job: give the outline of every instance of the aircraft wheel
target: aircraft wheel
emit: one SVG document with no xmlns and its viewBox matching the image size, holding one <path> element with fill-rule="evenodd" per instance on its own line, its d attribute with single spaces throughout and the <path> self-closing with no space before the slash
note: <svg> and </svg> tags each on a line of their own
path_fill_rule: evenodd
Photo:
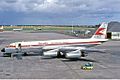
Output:
<svg viewBox="0 0 120 80">
<path fill-rule="evenodd" d="M 27 56 L 28 54 L 26 52 L 22 55 L 24 56 Z"/>
<path fill-rule="evenodd" d="M 61 56 L 60 51 L 58 51 L 57 56 L 57 58 L 60 58 Z"/>
<path fill-rule="evenodd" d="M 64 58 L 65 56 L 65 54 L 61 53 L 63 52 L 58 51 L 57 56 L 57 58 Z"/>
</svg>

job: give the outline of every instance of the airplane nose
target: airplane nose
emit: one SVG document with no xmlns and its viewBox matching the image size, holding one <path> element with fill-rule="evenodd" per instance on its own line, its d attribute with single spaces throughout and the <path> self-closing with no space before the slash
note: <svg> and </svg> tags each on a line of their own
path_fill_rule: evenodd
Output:
<svg viewBox="0 0 120 80">
<path fill-rule="evenodd" d="M 1 52 L 5 52 L 5 48 L 4 47 L 1 51 Z"/>
</svg>

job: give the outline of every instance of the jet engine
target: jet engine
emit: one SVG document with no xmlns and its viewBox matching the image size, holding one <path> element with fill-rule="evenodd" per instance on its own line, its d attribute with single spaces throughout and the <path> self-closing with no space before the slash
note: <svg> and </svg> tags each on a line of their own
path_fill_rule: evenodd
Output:
<svg viewBox="0 0 120 80">
<path fill-rule="evenodd" d="M 57 52 L 43 52 L 43 55 L 49 57 L 56 57 L 57 56 Z"/>
<path fill-rule="evenodd" d="M 75 50 L 77 51 L 71 51 L 73 52 L 66 53 L 65 57 L 68 58 L 75 58 L 86 57 L 87 55 L 88 54 L 84 52 L 79 50 Z"/>
</svg>

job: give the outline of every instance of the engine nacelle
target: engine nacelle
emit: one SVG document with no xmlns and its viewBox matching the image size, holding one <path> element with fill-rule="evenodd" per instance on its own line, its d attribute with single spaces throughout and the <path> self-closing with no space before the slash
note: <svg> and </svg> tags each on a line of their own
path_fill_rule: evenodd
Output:
<svg viewBox="0 0 120 80">
<path fill-rule="evenodd" d="M 81 57 L 81 53 L 78 49 L 77 51 L 71 51 L 73 52 L 66 53 L 65 57 L 68 58 L 80 58 Z"/>
<path fill-rule="evenodd" d="M 71 53 L 66 53 L 65 57 L 68 58 L 75 58 L 86 57 L 87 55 L 88 54 L 82 51 L 78 50 L 77 51 L 69 52 Z"/>
<path fill-rule="evenodd" d="M 56 57 L 57 56 L 57 52 L 45 52 L 44 51 L 43 56 L 50 57 Z"/>
<path fill-rule="evenodd" d="M 81 55 L 78 53 L 77 54 L 71 53 L 67 54 L 69 53 L 67 53 L 65 57 L 68 58 L 80 58 Z"/>
</svg>

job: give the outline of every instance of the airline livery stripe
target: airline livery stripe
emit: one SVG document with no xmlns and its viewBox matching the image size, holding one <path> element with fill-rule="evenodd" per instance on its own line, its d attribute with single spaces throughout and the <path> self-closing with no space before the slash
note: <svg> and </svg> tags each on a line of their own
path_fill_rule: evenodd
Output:
<svg viewBox="0 0 120 80">
<path fill-rule="evenodd" d="M 50 46 L 63 45 L 70 45 L 74 44 L 72 45 L 77 44 L 81 44 L 79 45 L 84 44 L 82 45 L 87 44 L 101 44 L 101 42 L 95 41 L 93 42 L 78 42 L 70 43 L 66 42 L 62 43 L 50 43 L 52 44 L 46 43 L 41 43 L 34 45 L 35 44 L 31 45 L 21 45 L 21 47 L 25 47 L 38 46 Z M 17 47 L 14 45 L 8 45 L 10 46 L 6 46 L 9 47 Z"/>
</svg>

